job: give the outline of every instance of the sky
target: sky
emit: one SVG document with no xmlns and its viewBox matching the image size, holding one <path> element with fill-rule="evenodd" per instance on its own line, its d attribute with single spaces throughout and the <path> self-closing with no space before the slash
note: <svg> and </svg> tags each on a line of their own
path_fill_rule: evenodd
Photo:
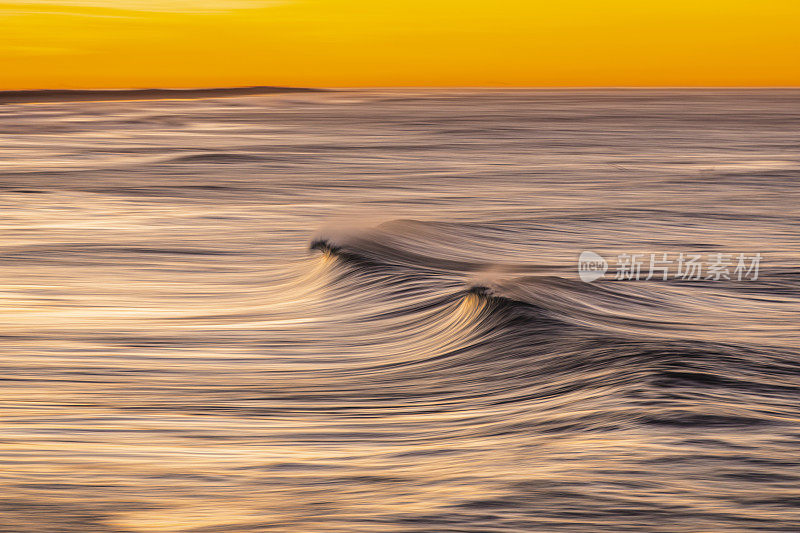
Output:
<svg viewBox="0 0 800 533">
<path fill-rule="evenodd" d="M 0 90 L 71 88 L 218 87 L 261 85 L 328 87 L 399 86 L 523 87 L 652 86 L 800 86 L 800 0 L 224 0 L 0 0 Z"/>
</svg>

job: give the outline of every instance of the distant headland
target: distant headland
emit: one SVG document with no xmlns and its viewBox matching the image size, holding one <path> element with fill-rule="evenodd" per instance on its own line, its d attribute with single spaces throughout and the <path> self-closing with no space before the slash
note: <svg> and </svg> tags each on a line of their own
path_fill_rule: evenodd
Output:
<svg viewBox="0 0 800 533">
<path fill-rule="evenodd" d="M 250 87 L 220 88 L 186 89 L 119 89 L 97 90 L 70 90 L 66 89 L 44 90 L 22 90 L 0 91 L 0 104 L 54 102 L 105 101 L 138 100 L 183 99 L 233 97 L 240 96 L 252 96 L 282 93 L 311 92 L 321 92 L 325 89 L 263 86 L 252 86 Z"/>
</svg>

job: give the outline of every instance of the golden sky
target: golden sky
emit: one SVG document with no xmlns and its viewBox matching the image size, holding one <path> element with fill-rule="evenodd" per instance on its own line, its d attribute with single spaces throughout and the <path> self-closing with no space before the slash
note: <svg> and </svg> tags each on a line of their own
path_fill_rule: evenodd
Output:
<svg viewBox="0 0 800 533">
<path fill-rule="evenodd" d="M 800 86 L 800 0 L 248 0 L 0 0 L 0 89 L 186 87 L 269 85 L 332 87 L 379 86 Z"/>
</svg>

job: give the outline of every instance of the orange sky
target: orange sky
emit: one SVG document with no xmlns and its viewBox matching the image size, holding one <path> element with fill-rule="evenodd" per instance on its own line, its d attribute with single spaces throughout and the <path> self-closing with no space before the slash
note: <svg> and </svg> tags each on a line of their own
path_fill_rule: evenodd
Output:
<svg viewBox="0 0 800 533">
<path fill-rule="evenodd" d="M 460 0 L 26 0 L 0 4 L 0 89 L 183 87 L 274 85 L 331 87 L 354 86 L 800 86 L 800 0 Z"/>
</svg>

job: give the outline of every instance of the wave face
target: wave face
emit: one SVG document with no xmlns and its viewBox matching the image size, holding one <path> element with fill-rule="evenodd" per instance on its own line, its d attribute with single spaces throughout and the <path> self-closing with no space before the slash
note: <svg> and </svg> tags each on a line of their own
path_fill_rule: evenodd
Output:
<svg viewBox="0 0 800 533">
<path fill-rule="evenodd" d="M 347 91 L 213 100 L 5 106 L 0 110 L 4 326 L 0 344 L 4 369 L 0 529 L 10 531 L 207 532 L 284 531 L 401 532 L 800 531 L 800 312 L 799 91 L 621 91 Z M 575 262 L 584 249 L 612 257 L 622 253 L 762 253 L 758 281 L 579 281 Z"/>
</svg>

